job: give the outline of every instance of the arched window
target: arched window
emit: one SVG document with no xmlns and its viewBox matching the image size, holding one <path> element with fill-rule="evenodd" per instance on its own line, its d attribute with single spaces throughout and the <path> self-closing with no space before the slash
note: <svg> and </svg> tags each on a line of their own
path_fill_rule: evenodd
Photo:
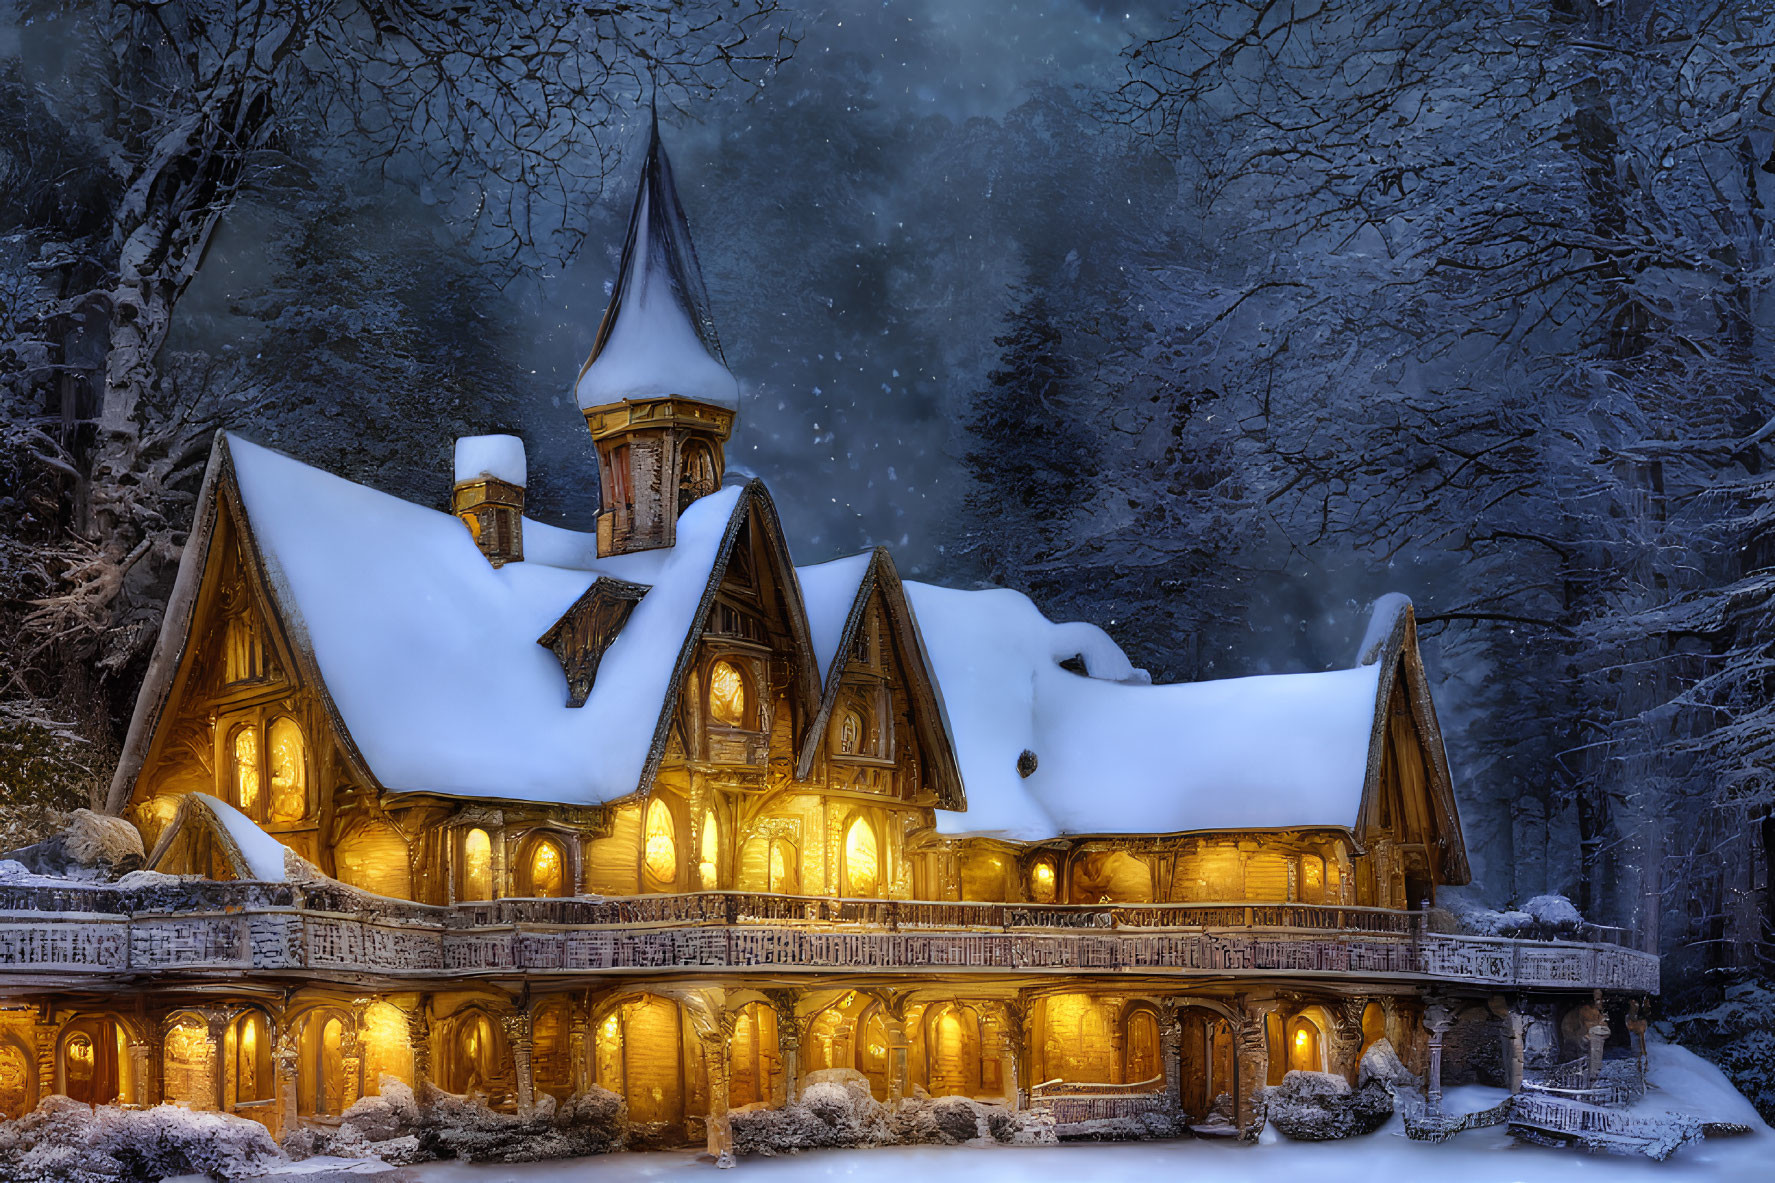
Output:
<svg viewBox="0 0 1775 1183">
<path fill-rule="evenodd" d="M 851 897 L 872 898 L 879 894 L 880 886 L 880 857 L 875 830 L 866 818 L 859 816 L 851 824 L 846 833 L 844 849 L 844 895 Z"/>
<path fill-rule="evenodd" d="M 59 1088 L 71 1099 L 93 1105 L 106 1104 L 119 1098 L 123 1091 L 122 1066 L 126 1061 L 124 1030 L 111 1019 L 89 1019 L 81 1021 L 64 1035 L 61 1045 Z"/>
<path fill-rule="evenodd" d="M 82 1032 L 69 1037 L 64 1046 L 64 1062 L 65 1090 L 72 1099 L 94 1104 L 101 1102 L 89 1100 L 95 1093 L 96 1063 L 97 1058 L 95 1042 L 88 1034 Z"/>
<path fill-rule="evenodd" d="M 944 1004 L 934 1008 L 927 1018 L 928 1091 L 933 1095 L 975 1095 L 981 1088 L 981 1042 L 978 1016 L 970 1009 L 952 1004 Z"/>
<path fill-rule="evenodd" d="M 1123 1083 L 1134 1084 L 1148 1082 L 1162 1075 L 1159 1026 L 1153 1011 L 1139 1007 L 1129 1012 L 1125 1020 L 1123 1038 Z"/>
<path fill-rule="evenodd" d="M 682 473 L 680 506 L 715 492 L 717 488 L 716 468 L 712 451 L 707 444 L 699 440 L 693 440 L 687 445 L 684 455 Z"/>
<path fill-rule="evenodd" d="M 670 890 L 676 886 L 678 865 L 675 841 L 675 826 L 670 809 L 662 800 L 655 798 L 648 805 L 644 830 L 643 870 L 650 890 Z"/>
<path fill-rule="evenodd" d="M 1038 903 L 1050 903 L 1055 902 L 1057 882 L 1054 861 L 1045 857 L 1035 861 L 1031 866 L 1029 887 L 1031 901 Z"/>
<path fill-rule="evenodd" d="M 463 835 L 462 843 L 461 900 L 490 900 L 492 896 L 492 853 L 490 836 L 484 829 L 472 828 Z"/>
<path fill-rule="evenodd" d="M 719 862 L 720 844 L 719 823 L 713 810 L 705 811 L 702 821 L 700 841 L 700 854 L 698 866 L 699 886 L 704 890 L 713 890 L 719 888 Z"/>
<path fill-rule="evenodd" d="M 265 670 L 264 651 L 257 633 L 245 610 L 229 614 L 225 624 L 224 663 L 224 678 L 229 685 L 263 678 Z M 244 589 L 237 589 L 237 596 L 244 595 Z"/>
<path fill-rule="evenodd" d="M 256 1011 L 248 1011 L 235 1020 L 228 1030 L 227 1047 L 229 1077 L 226 1083 L 227 1100 L 231 1109 L 272 1100 L 275 1093 L 271 1067 L 270 1040 L 264 1016 Z"/>
<path fill-rule="evenodd" d="M 258 736 L 257 729 L 251 725 L 242 725 L 235 730 L 231 738 L 231 775 L 232 805 L 256 820 L 260 815 L 260 773 Z"/>
<path fill-rule="evenodd" d="M 454 1026 L 454 1035 L 446 1069 L 446 1090 L 461 1095 L 489 1092 L 498 1067 L 498 1050 L 492 1025 L 488 1018 L 479 1011 L 470 1011 L 459 1017 Z"/>
<path fill-rule="evenodd" d="M 711 716 L 717 722 L 728 726 L 742 728 L 750 726 L 747 708 L 747 690 L 744 676 L 734 664 L 724 660 L 715 662 L 711 670 L 709 695 Z"/>
<path fill-rule="evenodd" d="M 187 1016 L 168 1029 L 163 1042 L 163 1100 L 173 1103 L 182 1103 L 193 1109 L 214 1109 L 216 1101 L 213 1082 L 213 1046 L 210 1042 L 207 1023 L 194 1016 Z"/>
<path fill-rule="evenodd" d="M 532 842 L 528 854 L 525 878 L 528 896 L 539 898 L 559 898 L 566 895 L 566 853 L 560 842 L 548 835 L 538 835 Z"/>
<path fill-rule="evenodd" d="M 1312 1020 L 1303 1015 L 1290 1021 L 1287 1048 L 1287 1066 L 1290 1071 L 1325 1071 L 1322 1048 L 1323 1042 L 1320 1030 Z"/>
<path fill-rule="evenodd" d="M 863 719 L 861 713 L 853 709 L 845 712 L 840 725 L 839 752 L 845 755 L 855 755 L 862 753 L 865 733 Z"/>
<path fill-rule="evenodd" d="M 1309 854 L 1300 856 L 1298 885 L 1300 901 L 1310 904 L 1323 904 L 1326 898 L 1326 862 L 1318 856 Z"/>
<path fill-rule="evenodd" d="M 278 717 L 269 726 L 270 820 L 277 822 L 293 822 L 302 820 L 308 814 L 308 798 L 305 754 L 302 733 L 296 722 L 288 717 Z"/>
</svg>

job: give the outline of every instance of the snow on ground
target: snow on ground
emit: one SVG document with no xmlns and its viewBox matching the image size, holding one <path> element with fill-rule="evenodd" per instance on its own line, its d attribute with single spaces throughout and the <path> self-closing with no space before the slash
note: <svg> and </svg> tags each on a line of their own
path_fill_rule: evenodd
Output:
<svg viewBox="0 0 1775 1183">
<path fill-rule="evenodd" d="M 848 1151 L 821 1151 L 776 1158 L 742 1158 L 734 1172 L 717 1174 L 710 1159 L 693 1151 L 618 1154 L 594 1158 L 519 1165 L 436 1163 L 412 1169 L 418 1183 L 799 1183 L 846 1178 L 860 1181 L 917 1179 L 919 1183 L 1019 1183 L 1040 1178 L 1075 1183 L 1115 1183 L 1143 1179 L 1175 1179 L 1198 1183 L 1385 1183 L 1408 1180 L 1461 1183 L 1762 1183 L 1775 1179 L 1775 1136 L 1717 1069 L 1684 1048 L 1654 1042 L 1650 1049 L 1652 1078 L 1660 1086 L 1642 1106 L 1696 1109 L 1714 1119 L 1752 1123 L 1752 1134 L 1686 1146 L 1665 1162 L 1517 1145 L 1501 1127 L 1464 1132 L 1442 1146 L 1408 1141 L 1397 1116 L 1378 1133 L 1341 1142 L 1299 1143 L 1267 1135 L 1258 1146 L 1244 1146 L 1216 1140 L 1128 1144 L 1064 1144 L 1058 1147 L 905 1147 Z M 1476 1111 L 1503 1098 L 1501 1089 L 1450 1088 L 1445 1099 L 1450 1111 Z"/>
</svg>

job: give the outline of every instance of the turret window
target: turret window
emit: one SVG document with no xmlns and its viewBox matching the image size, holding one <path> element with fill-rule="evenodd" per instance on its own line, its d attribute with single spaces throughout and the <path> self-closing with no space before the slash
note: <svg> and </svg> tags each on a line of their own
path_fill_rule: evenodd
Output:
<svg viewBox="0 0 1775 1183">
<path fill-rule="evenodd" d="M 270 817 L 273 822 L 296 822 L 305 817 L 308 811 L 305 747 L 300 727 L 288 716 L 275 719 L 269 729 Z"/>
<path fill-rule="evenodd" d="M 527 896 L 541 898 L 559 898 L 566 895 L 567 863 L 565 850 L 560 842 L 548 835 L 539 835 L 531 844 L 526 862 Z"/>
<path fill-rule="evenodd" d="M 727 661 L 717 661 L 711 669 L 709 697 L 711 715 L 716 722 L 732 727 L 743 728 L 748 726 L 747 705 L 747 690 L 744 677 L 736 666 Z"/>
<path fill-rule="evenodd" d="M 261 791 L 258 735 L 257 728 L 249 724 L 238 727 L 233 733 L 230 746 L 231 750 L 232 804 L 250 817 L 258 818 Z"/>
<path fill-rule="evenodd" d="M 654 799 L 649 805 L 646 813 L 643 866 L 649 890 L 672 890 L 677 880 L 677 857 L 674 822 L 669 808 L 662 800 Z"/>
</svg>

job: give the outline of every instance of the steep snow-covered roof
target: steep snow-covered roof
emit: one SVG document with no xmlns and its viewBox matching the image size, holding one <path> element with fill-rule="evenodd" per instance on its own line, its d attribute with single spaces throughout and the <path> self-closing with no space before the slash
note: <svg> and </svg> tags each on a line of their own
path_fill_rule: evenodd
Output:
<svg viewBox="0 0 1775 1183">
<path fill-rule="evenodd" d="M 862 580 L 870 564 L 872 553 L 868 551 L 823 563 L 795 568 L 801 588 L 819 672 L 822 682 L 828 677 Z"/>
<path fill-rule="evenodd" d="M 613 291 L 593 348 L 575 386 L 578 405 L 584 409 L 635 399 L 674 395 L 732 409 L 738 407 L 739 385 L 725 364 L 685 216 L 675 191 L 671 169 L 654 124 Z"/>
<path fill-rule="evenodd" d="M 603 802 L 637 791 L 679 658 L 743 490 L 730 486 L 691 504 L 680 520 L 676 547 L 598 560 L 594 536 L 525 521 L 526 561 L 491 568 L 456 518 L 345 480 L 231 435 L 228 446 L 247 517 L 289 627 L 305 635 L 325 684 L 354 742 L 384 788 L 581 805 Z M 595 580 L 606 575 L 651 588 L 602 658 L 597 681 L 584 707 L 567 709 L 563 669 L 537 640 Z"/>
<path fill-rule="evenodd" d="M 1354 825 L 1366 783 L 1379 680 L 1378 665 L 1326 672 L 1262 676 L 1153 686 L 1103 631 L 1087 624 L 1053 624 L 1022 594 L 1002 589 L 966 593 L 908 581 L 906 587 L 938 678 L 967 796 L 967 813 L 937 812 L 939 832 L 1037 840 L 1065 834 L 1170 832 L 1188 830 Z M 1017 765 L 1025 750 L 1035 755 L 1035 770 L 1025 778 Z M 1077 655 L 1089 673 L 1075 674 L 1058 663 Z"/>
</svg>

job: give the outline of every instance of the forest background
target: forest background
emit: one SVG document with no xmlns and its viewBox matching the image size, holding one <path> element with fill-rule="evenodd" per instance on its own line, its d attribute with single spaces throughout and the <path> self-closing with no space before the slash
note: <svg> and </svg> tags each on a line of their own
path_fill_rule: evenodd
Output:
<svg viewBox="0 0 1775 1183">
<path fill-rule="evenodd" d="M 800 563 L 887 543 L 915 578 L 1026 590 L 1052 618 L 1097 621 L 1160 680 L 1348 665 L 1376 595 L 1403 590 L 1416 601 L 1476 872 L 1475 897 L 1499 907 L 1552 891 L 1665 955 L 1665 1015 L 1772 1110 L 1775 1057 L 1775 513 L 1771 207 L 1775 194 L 1775 7 L 1763 0 L 1237 0 L 1111 7 L 1093 0 L 698 0 L 670 3 L 455 5 L 429 0 L 12 0 L 0 22 L 0 850 L 30 840 L 108 779 L 184 538 L 212 431 L 223 426 L 403 497 L 443 507 L 456 435 L 514 429 L 529 442 L 534 516 L 585 528 L 595 508 L 595 459 L 569 392 L 608 292 L 648 106 L 656 96 L 728 357 L 746 392 L 731 458 L 770 482 Z"/>
</svg>

